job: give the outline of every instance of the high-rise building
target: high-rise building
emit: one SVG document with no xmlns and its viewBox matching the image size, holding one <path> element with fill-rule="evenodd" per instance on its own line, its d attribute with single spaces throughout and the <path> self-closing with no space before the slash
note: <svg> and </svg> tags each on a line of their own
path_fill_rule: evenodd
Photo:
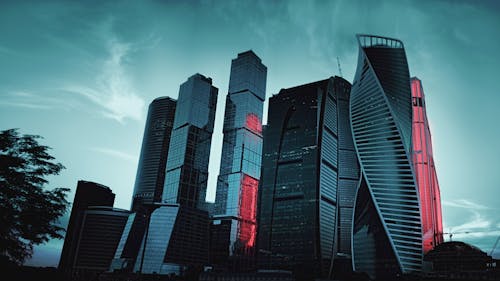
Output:
<svg viewBox="0 0 500 281">
<path fill-rule="evenodd" d="M 215 115 L 218 89 L 212 85 L 212 79 L 196 73 L 180 86 L 169 144 L 161 202 L 153 202 L 145 204 L 129 217 L 109 271 L 128 271 L 139 272 L 143 274 L 181 274 L 190 268 L 203 266 L 208 263 L 209 228 L 208 205 L 205 201 L 208 175 L 208 166 Z M 162 147 L 163 152 L 167 151 Z"/>
<path fill-rule="evenodd" d="M 80 276 L 80 277 L 98 274 L 108 270 L 122 233 L 130 211 L 110 207 L 94 206 L 89 206 L 83 213 L 81 224 L 81 229 L 77 244 L 76 250 L 74 255 L 73 276 Z"/>
<path fill-rule="evenodd" d="M 176 101 L 168 97 L 159 97 L 152 101 L 149 107 L 144 133 L 140 157 L 136 177 L 133 195 L 132 206 L 132 211 L 137 211 L 143 204 L 151 204 L 154 202 L 161 202 L 161 198 L 163 191 L 167 158 L 176 105 Z"/>
<path fill-rule="evenodd" d="M 113 207 L 115 195 L 109 187 L 97 183 L 81 180 L 77 182 L 77 187 L 73 203 L 70 218 L 66 232 L 64 244 L 59 263 L 59 270 L 60 270 L 67 274 L 72 272 L 76 264 L 76 256 L 78 245 L 82 231 L 82 227 L 85 213 L 89 206 L 100 206 Z"/>
<path fill-rule="evenodd" d="M 147 228 L 147 219 L 152 211 L 155 209 L 154 204 L 161 202 L 165 178 L 165 172 L 171 133 L 173 127 L 176 105 L 176 101 L 167 96 L 154 99 L 149 105 L 148 114 L 145 126 L 140 158 L 137 171 L 132 203 L 132 212 L 129 216 L 118 247 L 110 267 L 111 271 L 118 270 L 132 272 L 145 233 Z"/>
<path fill-rule="evenodd" d="M 228 258 L 232 259 L 232 266 L 240 270 L 248 265 L 253 254 L 256 237 L 256 210 L 258 187 L 260 176 L 262 145 L 262 116 L 265 94 L 267 70 L 266 66 L 261 63 L 261 59 L 252 51 L 248 51 L 238 54 L 237 58 L 232 60 L 228 94 L 226 100 L 226 105 L 223 131 L 224 135 L 220 169 L 217 185 L 215 204 L 213 213 L 212 234 L 213 241 L 211 250 L 213 254 L 212 263 L 228 265 Z"/>
<path fill-rule="evenodd" d="M 333 262 L 338 253 L 350 254 L 349 231 L 339 231 L 339 226 L 349 228 L 353 201 L 359 179 L 359 170 L 352 142 L 348 114 L 348 98 L 351 86 L 349 82 L 339 77 L 332 77 L 328 79 L 283 90 L 269 99 L 268 123 L 264 130 L 262 173 L 259 189 L 258 212 L 258 236 L 257 243 L 259 268 L 293 270 L 298 279 L 328 278 L 332 277 Z"/>
<path fill-rule="evenodd" d="M 443 242 L 443 231 L 440 192 L 437 177 L 433 155 L 432 143 L 430 130 L 426 112 L 426 107 L 422 83 L 417 77 L 412 77 L 411 81 L 413 112 L 413 130 L 412 134 L 413 140 L 413 149 L 412 156 L 415 174 L 419 191 L 423 233 L 423 242 L 424 254 L 433 249 L 434 247 Z"/>
<path fill-rule="evenodd" d="M 359 51 L 358 64 L 350 98 L 350 116 L 355 147 L 362 171 L 362 177 L 356 197 L 353 228 L 353 266 L 356 271 L 365 272 L 373 278 L 386 278 L 420 271 L 422 266 L 422 228 L 418 192 L 414 175 L 411 155 L 412 145 L 412 110 L 409 72 L 403 43 L 397 39 L 368 35 L 358 35 Z"/>
<path fill-rule="evenodd" d="M 164 203 L 174 204 L 201 209 L 206 209 L 205 199 L 206 195 L 208 175 L 208 167 L 217 100 L 218 89 L 212 85 L 212 79 L 196 73 L 180 86 L 173 128 L 171 137 L 166 170 L 166 175 L 162 199 Z"/>
</svg>

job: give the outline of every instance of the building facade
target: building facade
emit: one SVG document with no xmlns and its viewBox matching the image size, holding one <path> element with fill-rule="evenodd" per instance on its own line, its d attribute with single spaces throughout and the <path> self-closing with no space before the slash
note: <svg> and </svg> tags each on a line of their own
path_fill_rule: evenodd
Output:
<svg viewBox="0 0 500 281">
<path fill-rule="evenodd" d="M 147 228 L 147 219 L 154 208 L 153 205 L 160 202 L 164 186 L 166 165 L 171 134 L 173 126 L 176 106 L 176 101 L 168 97 L 160 97 L 155 99 L 150 103 L 144 133 L 140 157 L 137 171 L 131 208 L 132 212 L 129 216 L 118 247 L 110 267 L 110 271 L 120 270 L 120 271 L 132 272 L 145 233 Z"/>
<path fill-rule="evenodd" d="M 240 269 L 250 262 L 249 260 L 253 255 L 256 237 L 256 210 L 258 187 L 260 177 L 262 146 L 262 117 L 265 94 L 267 70 L 266 66 L 261 63 L 261 59 L 252 51 L 247 51 L 239 54 L 237 58 L 232 60 L 228 96 L 227 94 L 223 131 L 224 135 L 220 169 L 218 178 L 212 226 L 214 239 L 212 252 L 218 257 L 211 260 L 216 264 L 228 264 L 228 258 L 233 260 L 233 267 Z"/>
<path fill-rule="evenodd" d="M 412 99 L 413 111 L 413 130 L 412 134 L 413 140 L 413 144 L 412 159 L 419 192 L 421 209 L 423 237 L 423 244 L 424 254 L 431 250 L 436 246 L 443 242 L 443 235 L 442 214 L 440 192 L 434 161 L 430 128 L 427 117 L 425 99 L 421 80 L 413 76 L 411 79 Z"/>
<path fill-rule="evenodd" d="M 154 202 L 161 202 L 161 198 L 163 191 L 165 172 L 171 133 L 175 114 L 176 101 L 168 97 L 159 97 L 152 101 L 149 106 L 142 144 L 141 152 L 137 171 L 133 195 L 131 211 L 137 211 L 143 204 L 151 204 Z"/>
<path fill-rule="evenodd" d="M 409 72 L 403 43 L 399 40 L 383 37 L 367 35 L 358 35 L 359 51 L 358 64 L 350 98 L 350 116 L 355 147 L 362 171 L 362 176 L 356 197 L 353 227 L 353 266 L 356 271 L 365 272 L 373 278 L 388 278 L 421 271 L 422 265 L 422 228 L 418 192 L 414 174 L 411 155 L 412 145 L 412 110 Z"/>
<path fill-rule="evenodd" d="M 66 274 L 71 274 L 76 265 L 76 256 L 78 245 L 82 231 L 82 227 L 84 219 L 85 213 L 89 206 L 97 206 L 112 207 L 114 203 L 115 195 L 109 187 L 97 183 L 81 180 L 77 182 L 77 187 L 66 232 L 64 243 L 58 268 Z"/>
<path fill-rule="evenodd" d="M 83 213 L 80 236 L 78 240 L 74 258 L 73 275 L 74 279 L 83 279 L 90 274 L 98 274 L 108 270 L 127 220 L 130 211 L 109 207 L 93 206 L 87 208 Z"/>
<path fill-rule="evenodd" d="M 262 173 L 259 189 L 258 212 L 258 260 L 259 268 L 292 270 L 298 279 L 332 278 L 334 259 L 341 250 L 349 255 L 350 233 L 339 231 L 339 225 L 349 225 L 349 215 L 352 211 L 354 197 L 359 179 L 359 169 L 352 144 L 348 114 L 348 98 L 351 86 L 349 82 L 339 77 L 332 77 L 328 79 L 283 90 L 269 99 L 268 123 L 264 130 Z M 344 195 L 340 195 L 341 189 Z"/>
<path fill-rule="evenodd" d="M 173 130 L 171 136 L 166 169 L 166 174 L 162 199 L 163 203 L 176 204 L 205 210 L 207 209 L 205 201 L 208 176 L 208 167 L 217 100 L 218 89 L 212 85 L 212 80 L 200 74 L 196 74 L 188 78 L 185 83 L 181 84 L 178 98 Z"/>
</svg>

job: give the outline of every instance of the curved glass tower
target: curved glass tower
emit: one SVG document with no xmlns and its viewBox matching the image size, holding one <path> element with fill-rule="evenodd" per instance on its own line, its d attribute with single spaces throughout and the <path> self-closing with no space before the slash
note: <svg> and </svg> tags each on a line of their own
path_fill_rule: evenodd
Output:
<svg viewBox="0 0 500 281">
<path fill-rule="evenodd" d="M 356 150 L 362 171 L 362 177 L 356 197 L 353 228 L 353 265 L 355 271 L 365 272 L 373 278 L 388 278 L 408 273 L 420 271 L 422 266 L 422 229 L 418 193 L 411 160 L 412 110 L 409 72 L 403 43 L 399 40 L 383 37 L 367 35 L 358 35 L 359 50 L 358 65 L 350 97 L 350 111 L 352 131 Z"/>
<path fill-rule="evenodd" d="M 167 96 L 154 99 L 149 106 L 148 114 L 144 132 L 140 158 L 139 161 L 133 195 L 132 207 L 132 211 L 136 211 L 142 206 L 146 204 L 151 204 L 155 202 L 161 202 L 161 198 L 163 191 L 167 158 L 176 106 L 176 101 Z"/>
</svg>

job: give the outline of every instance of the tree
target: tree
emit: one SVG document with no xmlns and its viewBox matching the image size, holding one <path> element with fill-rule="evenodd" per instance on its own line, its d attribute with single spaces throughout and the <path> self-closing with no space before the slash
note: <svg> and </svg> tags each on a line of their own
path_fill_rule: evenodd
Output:
<svg viewBox="0 0 500 281">
<path fill-rule="evenodd" d="M 65 167 L 61 164 L 54 162 L 55 158 L 48 153 L 50 147 L 39 144 L 37 140 L 42 137 L 35 135 L 20 135 L 16 129 L 0 131 L 0 258 L 19 264 L 23 263 L 25 259 L 32 256 L 34 245 L 45 243 L 54 238 L 59 239 L 63 238 L 62 232 L 65 230 L 57 224 L 58 218 L 65 213 L 69 203 L 66 198 L 69 189 L 65 188 L 46 189 L 45 186 L 48 182 L 46 176 L 58 174 Z"/>
</svg>

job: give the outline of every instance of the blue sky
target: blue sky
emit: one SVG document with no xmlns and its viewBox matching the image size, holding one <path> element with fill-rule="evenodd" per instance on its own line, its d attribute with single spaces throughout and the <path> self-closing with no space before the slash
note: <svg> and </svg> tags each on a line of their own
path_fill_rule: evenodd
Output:
<svg viewBox="0 0 500 281">
<path fill-rule="evenodd" d="M 176 98 L 180 84 L 197 71 L 212 78 L 219 91 L 215 130 L 212 143 L 208 199 L 213 201 L 222 145 L 222 121 L 231 60 L 240 52 L 251 49 L 257 53 L 268 68 L 267 98 L 277 93 L 280 89 L 315 81 L 339 74 L 337 63 L 339 57 L 344 78 L 352 82 L 357 62 L 356 33 L 367 33 L 399 38 L 405 44 L 411 75 L 419 77 L 423 82 L 442 197 L 445 231 L 456 232 L 454 239 L 466 241 L 489 252 L 500 232 L 499 188 L 500 130 L 498 112 L 500 97 L 498 78 L 500 59 L 500 5 L 491 1 L 364 1 L 206 1 L 42 1 L 1 1 L 0 8 L 0 129 L 21 128 L 21 133 L 38 134 L 44 137 L 43 143 L 52 147 L 52 154 L 68 168 L 58 176 L 50 178 L 51 187 L 70 187 L 72 200 L 77 180 L 84 179 L 108 185 L 116 194 L 115 207 L 129 209 L 148 105 L 155 97 L 167 95 Z M 50 266 L 57 265 L 63 241 L 52 241 L 36 248 L 34 256 L 27 264 Z M 495 254 L 500 259 L 500 247 Z"/>
</svg>

